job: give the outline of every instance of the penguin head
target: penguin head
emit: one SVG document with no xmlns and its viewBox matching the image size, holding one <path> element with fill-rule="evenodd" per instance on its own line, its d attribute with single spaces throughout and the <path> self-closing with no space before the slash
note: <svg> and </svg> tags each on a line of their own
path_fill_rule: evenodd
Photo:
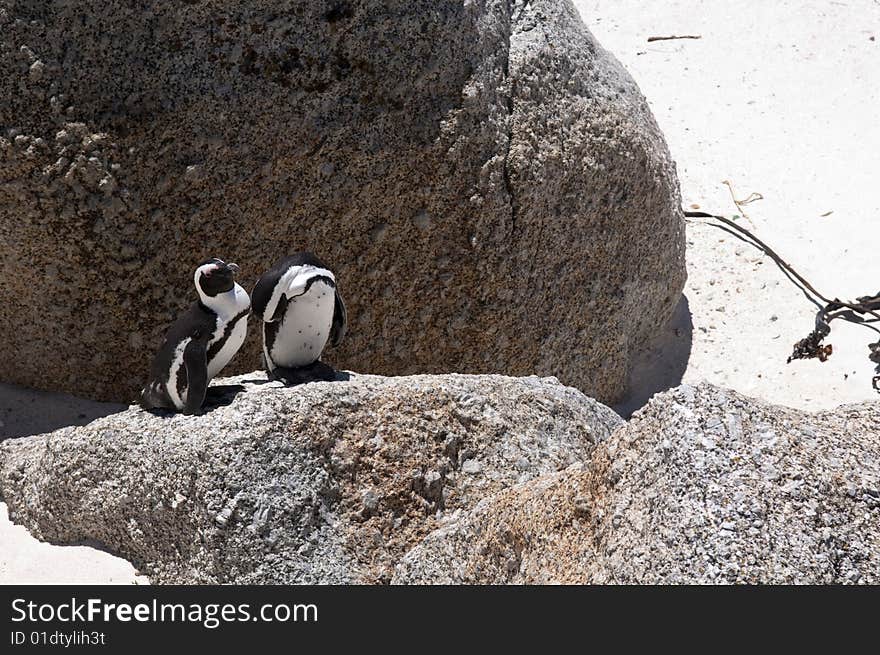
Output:
<svg viewBox="0 0 880 655">
<path fill-rule="evenodd" d="M 235 284 L 234 275 L 239 271 L 239 267 L 233 263 L 227 263 L 217 258 L 210 258 L 199 265 L 194 274 L 194 282 L 200 296 L 210 298 L 232 290 Z"/>
</svg>

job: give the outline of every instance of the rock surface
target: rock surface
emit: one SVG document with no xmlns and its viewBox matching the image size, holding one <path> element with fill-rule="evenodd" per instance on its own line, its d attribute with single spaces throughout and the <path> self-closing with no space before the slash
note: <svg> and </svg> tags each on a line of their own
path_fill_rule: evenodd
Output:
<svg viewBox="0 0 880 655">
<path fill-rule="evenodd" d="M 597 447 L 587 468 L 577 466 L 503 490 L 431 534 L 405 556 L 395 570 L 395 583 L 741 583 L 880 584 L 880 403 L 866 403 L 815 414 L 773 406 L 705 384 L 697 387 L 684 386 L 656 397 L 625 426 Z"/>
<path fill-rule="evenodd" d="M 335 583 L 388 581 L 399 558 L 456 511 L 469 511 L 482 499 L 518 483 L 583 462 L 597 444 L 623 422 L 613 411 L 552 379 L 452 375 L 391 378 L 353 375 L 351 380 L 287 388 L 256 374 L 222 381 L 245 388 L 237 394 L 226 393 L 203 416 L 154 415 L 135 408 L 95 420 L 87 426 L 65 428 L 45 435 L 8 440 L 0 444 L 0 493 L 14 521 L 25 525 L 36 537 L 58 543 L 97 542 L 134 563 L 156 583 Z"/>
<path fill-rule="evenodd" d="M 590 476 L 585 474 L 582 465 L 574 465 L 562 472 L 549 474 L 502 491 L 481 501 L 473 510 L 460 512 L 407 553 L 396 566 L 392 584 L 581 584 L 589 581 L 597 559 L 590 521 Z"/>
<path fill-rule="evenodd" d="M 247 287 L 278 257 L 295 249 L 314 249 L 336 270 L 353 319 L 348 340 L 335 359 L 336 365 L 381 373 L 460 371 L 551 374 L 609 403 L 621 395 L 629 358 L 672 312 L 684 282 L 684 236 L 675 168 L 644 99 L 629 75 L 592 38 L 568 0 L 436 2 L 430 1 L 291 3 L 274 0 L 134 4 L 117 0 L 43 4 L 0 1 L 0 334 L 0 378 L 7 382 L 129 402 L 147 372 L 150 358 L 175 314 L 192 299 L 191 268 L 205 256 L 220 256 L 241 263 Z M 258 366 L 259 345 L 254 333 L 233 364 L 239 372 Z"/>
</svg>

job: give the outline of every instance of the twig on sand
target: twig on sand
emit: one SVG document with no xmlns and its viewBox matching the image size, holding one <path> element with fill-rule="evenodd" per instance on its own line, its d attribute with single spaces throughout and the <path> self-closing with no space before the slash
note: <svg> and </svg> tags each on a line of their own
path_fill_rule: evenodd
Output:
<svg viewBox="0 0 880 655">
<path fill-rule="evenodd" d="M 684 211 L 686 218 L 719 220 L 721 224 L 706 221 L 701 221 L 708 225 L 721 229 L 755 247 L 770 257 L 774 262 L 819 310 L 815 320 L 815 329 L 805 338 L 796 343 L 788 362 L 796 359 L 817 358 L 824 362 L 830 357 L 833 351 L 831 345 L 823 345 L 822 341 L 831 333 L 830 323 L 837 318 L 866 328 L 880 334 L 880 330 L 870 324 L 880 322 L 880 295 L 857 297 L 855 302 L 845 302 L 836 297 L 832 299 L 822 294 L 771 248 L 752 233 L 728 218 L 699 211 Z M 880 341 L 869 344 L 869 359 L 877 365 L 877 372 L 880 373 Z M 880 394 L 880 374 L 872 379 L 872 385 Z"/>
<path fill-rule="evenodd" d="M 652 36 L 647 38 L 647 41 L 650 42 L 670 40 L 687 39 L 702 39 L 701 35 L 670 35 L 668 36 Z"/>
<path fill-rule="evenodd" d="M 757 200 L 761 200 L 764 198 L 762 194 L 755 192 L 750 193 L 745 199 L 739 200 L 736 198 L 732 183 L 728 180 L 723 180 L 722 183 L 728 187 L 732 199 L 743 218 L 747 220 L 752 227 L 755 228 L 754 223 L 742 207 Z"/>
</svg>

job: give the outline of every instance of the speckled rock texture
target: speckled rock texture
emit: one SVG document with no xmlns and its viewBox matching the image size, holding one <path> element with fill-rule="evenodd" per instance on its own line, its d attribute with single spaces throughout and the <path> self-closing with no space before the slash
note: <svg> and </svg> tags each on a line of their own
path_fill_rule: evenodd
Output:
<svg viewBox="0 0 880 655">
<path fill-rule="evenodd" d="M 579 463 L 562 472 L 549 474 L 504 490 L 482 500 L 471 511 L 460 511 L 448 517 L 442 526 L 427 536 L 399 561 L 392 578 L 392 584 L 581 584 L 589 581 L 597 560 L 590 518 L 590 478 Z"/>
<path fill-rule="evenodd" d="M 395 570 L 394 583 L 737 583 L 880 584 L 880 403 L 866 403 L 815 414 L 769 405 L 707 384 L 696 387 L 684 386 L 656 397 L 627 424 L 595 449 L 590 463 L 531 480 L 483 499 L 473 510 L 459 512 L 405 555 Z"/>
<path fill-rule="evenodd" d="M 471 509 L 482 499 L 514 485 L 586 461 L 595 445 L 624 423 L 612 410 L 551 378 L 453 375 L 389 378 L 353 375 L 350 380 L 288 388 L 255 374 L 220 381 L 227 385 L 240 384 L 245 390 L 224 396 L 202 416 L 155 415 L 133 408 L 94 421 L 88 425 L 0 443 L 0 496 L 8 504 L 11 520 L 25 525 L 36 537 L 58 543 L 97 542 L 135 563 L 155 583 L 367 583 L 389 581 L 396 563 L 407 551 L 440 526 L 447 514 Z"/>
<path fill-rule="evenodd" d="M 0 380 L 120 402 L 132 400 L 172 318 L 193 299 L 192 270 L 207 255 L 239 262 L 246 289 L 278 258 L 292 251 L 311 248 L 337 272 L 352 322 L 347 340 L 332 360 L 341 367 L 387 374 L 463 371 L 553 375 L 608 403 L 622 395 L 628 361 L 673 310 L 685 280 L 683 220 L 674 165 L 644 98 L 620 64 L 597 44 L 568 0 L 427 0 L 284 2 L 278 0 L 141 3 L 87 0 L 69 3 L 0 1 Z M 253 333 L 226 374 L 250 370 L 259 365 L 259 341 Z"/>
</svg>

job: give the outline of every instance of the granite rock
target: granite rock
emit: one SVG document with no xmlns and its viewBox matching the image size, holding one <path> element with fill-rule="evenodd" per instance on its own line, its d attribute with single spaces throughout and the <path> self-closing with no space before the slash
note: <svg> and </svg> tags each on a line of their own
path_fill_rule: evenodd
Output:
<svg viewBox="0 0 880 655">
<path fill-rule="evenodd" d="M 597 44 L 568 0 L 426 0 L 287 2 L 278 0 L 135 3 L 114 0 L 34 3 L 0 0 L 0 334 L 0 381 L 123 402 L 131 401 L 170 322 L 193 298 L 192 268 L 209 255 L 239 262 L 246 289 L 280 256 L 302 248 L 316 251 L 338 274 L 352 322 L 347 341 L 332 357 L 337 366 L 385 374 L 467 372 L 553 375 L 608 403 L 620 398 L 632 357 L 672 312 L 684 283 L 684 231 L 674 164 L 642 94 L 617 61 Z M 248 371 L 259 365 L 259 332 L 255 329 L 226 374 Z"/>
<path fill-rule="evenodd" d="M 215 396 L 203 415 L 153 414 L 134 407 L 80 426 L 0 443 L 0 496 L 8 504 L 11 520 L 25 525 L 37 538 L 61 544 L 93 542 L 133 562 L 155 583 L 359 583 L 389 581 L 398 559 L 451 516 L 506 488 L 587 460 L 595 445 L 623 422 L 613 411 L 554 379 L 451 375 L 386 378 L 351 374 L 347 381 L 286 387 L 257 374 L 219 381 L 226 391 Z"/>
<path fill-rule="evenodd" d="M 802 584 L 880 584 L 880 403 L 865 403 L 814 414 L 767 404 L 705 383 L 695 387 L 684 386 L 658 396 L 593 451 L 590 461 L 504 489 L 428 535 L 402 558 L 392 580 L 397 583 L 443 583 Z"/>
</svg>

